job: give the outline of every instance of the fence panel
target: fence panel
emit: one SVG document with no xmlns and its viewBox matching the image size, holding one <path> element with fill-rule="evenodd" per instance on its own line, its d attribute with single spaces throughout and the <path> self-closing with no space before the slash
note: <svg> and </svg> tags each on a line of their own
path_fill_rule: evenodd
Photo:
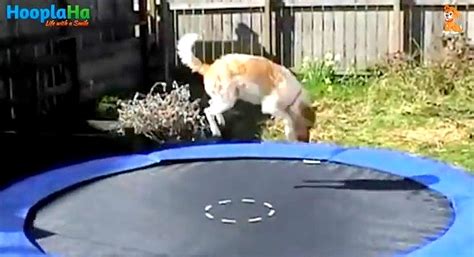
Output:
<svg viewBox="0 0 474 257">
<path fill-rule="evenodd" d="M 201 33 L 202 41 L 198 42 L 196 48 L 197 56 L 209 62 L 214 60 L 223 54 L 236 52 L 267 56 L 288 67 L 299 67 L 305 59 L 321 59 L 328 53 L 339 56 L 341 72 L 353 68 L 360 70 L 372 66 L 383 59 L 390 53 L 402 51 L 427 59 L 439 53 L 444 20 L 443 7 L 445 3 L 440 0 L 415 0 L 411 1 L 389 0 L 323 0 L 319 1 L 305 0 L 278 0 L 272 1 L 270 22 L 265 20 L 267 7 L 265 0 L 168 0 L 174 23 L 173 45 L 184 34 L 190 32 Z M 474 36 L 474 10 L 468 1 L 459 1 L 456 6 L 461 13 L 461 18 L 457 21 L 470 39 Z M 264 35 L 271 30 L 270 47 L 266 47 Z M 173 60 L 178 63 L 176 52 Z"/>
<path fill-rule="evenodd" d="M 426 62 L 438 56 L 441 49 L 441 38 L 443 34 L 443 24 L 444 20 L 443 5 L 436 1 L 418 1 L 417 6 L 413 8 L 415 11 L 411 13 L 412 17 L 412 23 L 411 27 L 414 32 L 412 32 L 413 51 L 418 50 Z M 462 1 L 455 6 L 460 12 L 461 16 L 456 21 L 462 28 L 466 36 L 472 40 L 474 37 L 474 5 L 469 5 L 468 1 Z M 416 25 L 420 23 L 420 27 Z M 419 33 L 415 31 L 419 29 Z"/>
<path fill-rule="evenodd" d="M 172 44 L 176 45 L 178 39 L 183 35 L 190 32 L 199 33 L 201 38 L 196 44 L 195 51 L 197 56 L 207 61 L 212 61 L 224 54 L 235 52 L 252 54 L 257 55 L 263 55 L 265 52 L 262 45 L 263 25 L 263 1 L 239 1 L 227 2 L 224 0 L 213 0 L 189 4 L 189 2 L 175 0 L 168 5 L 174 22 L 174 27 Z M 175 52 L 174 57 L 176 63 L 178 60 Z"/>
<path fill-rule="evenodd" d="M 292 41 L 284 42 L 293 54 L 290 61 L 280 56 L 281 63 L 294 67 L 299 66 L 305 58 L 321 59 L 328 53 L 339 56 L 341 63 L 341 68 L 345 70 L 353 66 L 357 68 L 364 68 L 373 64 L 388 53 L 389 45 L 389 33 L 393 24 L 392 11 L 392 1 L 358 1 L 352 0 L 330 1 L 285 0 L 278 9 L 287 9 L 294 26 L 291 31 L 284 31 L 291 34 Z"/>
</svg>

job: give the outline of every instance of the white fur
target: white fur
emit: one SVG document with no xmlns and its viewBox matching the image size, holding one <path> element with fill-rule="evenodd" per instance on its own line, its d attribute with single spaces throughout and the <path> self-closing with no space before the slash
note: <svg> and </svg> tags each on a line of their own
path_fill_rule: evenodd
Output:
<svg viewBox="0 0 474 257">
<path fill-rule="evenodd" d="M 205 89 L 210 98 L 209 105 L 204 111 L 210 127 L 213 136 L 221 137 L 221 133 L 217 124 L 224 125 L 225 121 L 222 114 L 233 107 L 238 99 L 246 101 L 253 104 L 260 104 L 262 113 L 267 114 L 283 119 L 285 126 L 285 132 L 287 139 L 294 141 L 296 138 L 296 119 L 295 114 L 299 116 L 299 110 L 296 109 L 300 102 L 309 103 L 306 93 L 297 79 L 286 67 L 279 65 L 280 71 L 285 78 L 281 85 L 275 85 L 275 90 L 269 94 L 265 94 L 261 91 L 259 86 L 240 87 L 239 85 L 246 84 L 254 84 L 256 81 L 249 81 L 244 77 L 237 76 L 230 81 L 219 81 L 219 83 L 227 83 L 228 92 L 221 92 L 217 93 L 212 90 L 216 81 L 210 80 L 204 82 Z M 189 33 L 180 38 L 177 47 L 178 54 L 183 64 L 196 71 L 198 67 L 202 62 L 194 56 L 192 49 L 199 36 L 194 33 Z M 263 58 L 244 54 L 235 53 L 222 56 L 220 59 L 223 63 L 237 59 L 246 60 L 253 58 Z M 223 72 L 225 72 L 226 66 L 222 65 Z M 238 97 L 236 90 L 237 86 L 239 88 Z M 236 92 L 229 92 L 232 90 Z"/>
<path fill-rule="evenodd" d="M 194 53 L 193 53 L 192 49 L 195 43 L 199 38 L 199 35 L 195 33 L 188 33 L 181 37 L 177 45 L 177 52 L 180 59 L 184 65 L 189 66 L 193 66 L 193 62 L 195 59 Z"/>
</svg>

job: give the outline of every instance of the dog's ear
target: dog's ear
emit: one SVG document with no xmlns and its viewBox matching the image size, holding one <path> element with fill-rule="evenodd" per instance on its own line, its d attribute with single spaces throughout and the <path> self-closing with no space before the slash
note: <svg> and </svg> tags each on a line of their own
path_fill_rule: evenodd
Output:
<svg viewBox="0 0 474 257">
<path fill-rule="evenodd" d="M 461 14 L 456 8 L 452 8 L 453 10 L 454 17 L 458 18 L 459 16 L 460 18 Z"/>
<path fill-rule="evenodd" d="M 444 4 L 444 12 L 449 12 L 450 10 L 450 6 L 446 4 L 445 6 Z"/>
</svg>

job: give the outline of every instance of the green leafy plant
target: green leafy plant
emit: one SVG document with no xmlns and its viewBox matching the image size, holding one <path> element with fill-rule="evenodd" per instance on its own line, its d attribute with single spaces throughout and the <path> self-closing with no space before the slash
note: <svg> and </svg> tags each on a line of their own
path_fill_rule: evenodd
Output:
<svg viewBox="0 0 474 257">
<path fill-rule="evenodd" d="M 313 60 L 306 57 L 297 73 L 299 74 L 299 78 L 311 94 L 316 96 L 323 94 L 326 90 L 332 91 L 332 86 L 336 81 L 337 78 L 336 73 L 336 68 L 339 60 L 339 56 L 333 56 L 331 53 L 327 53 L 323 59 L 317 59 Z"/>
<path fill-rule="evenodd" d="M 97 107 L 96 111 L 99 117 L 103 118 L 116 119 L 118 116 L 117 109 L 120 98 L 116 96 L 105 96 L 100 99 L 100 100 L 97 105 Z"/>
</svg>

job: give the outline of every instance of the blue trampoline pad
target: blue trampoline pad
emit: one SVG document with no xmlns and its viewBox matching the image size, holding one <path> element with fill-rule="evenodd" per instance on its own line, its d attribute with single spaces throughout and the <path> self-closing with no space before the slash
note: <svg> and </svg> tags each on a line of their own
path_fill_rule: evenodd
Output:
<svg viewBox="0 0 474 257">
<path fill-rule="evenodd" d="M 142 155 L 121 156 L 87 162 L 46 172 L 17 183 L 0 193 L 0 254 L 7 256 L 128 256 L 143 256 L 194 257 L 199 256 L 260 257 L 306 256 L 310 257 L 391 256 L 429 257 L 454 256 L 465 257 L 472 256 L 474 196 L 474 178 L 466 172 L 440 162 L 393 151 L 363 148 L 344 148 L 334 145 L 290 143 L 235 143 L 177 147 Z"/>
</svg>

